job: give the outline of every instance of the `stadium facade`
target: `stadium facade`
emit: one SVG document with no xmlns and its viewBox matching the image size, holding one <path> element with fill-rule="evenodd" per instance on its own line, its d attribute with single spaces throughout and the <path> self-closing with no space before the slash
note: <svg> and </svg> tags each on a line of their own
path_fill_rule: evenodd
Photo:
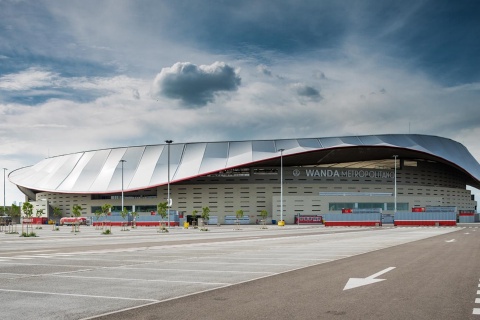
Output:
<svg viewBox="0 0 480 320">
<path fill-rule="evenodd" d="M 81 215 L 90 216 L 106 202 L 120 211 L 122 198 L 127 209 L 147 216 L 156 211 L 158 202 L 167 202 L 170 189 L 171 208 L 188 215 L 207 206 L 211 209 L 210 215 L 222 223 L 241 209 L 252 224 L 258 220 L 260 211 L 266 210 L 271 220 L 280 220 L 281 215 L 286 223 L 293 223 L 295 214 L 314 215 L 340 212 L 344 208 L 381 208 L 383 212 L 408 211 L 415 207 L 438 206 L 454 206 L 460 210 L 476 210 L 476 201 L 467 186 L 480 188 L 480 165 L 463 145 L 450 139 L 434 136 L 410 134 L 376 135 L 293 139 L 159 144 L 86 151 L 47 158 L 37 164 L 10 172 L 8 177 L 36 207 L 51 213 L 54 207 L 60 208 L 64 216 L 70 216 L 73 205 L 77 204 L 84 208 Z"/>
</svg>

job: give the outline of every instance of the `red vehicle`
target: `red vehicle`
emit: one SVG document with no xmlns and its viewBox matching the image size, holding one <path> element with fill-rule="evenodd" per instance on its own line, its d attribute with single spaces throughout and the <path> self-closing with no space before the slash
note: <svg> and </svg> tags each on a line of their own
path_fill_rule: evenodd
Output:
<svg viewBox="0 0 480 320">
<path fill-rule="evenodd" d="M 300 215 L 300 218 L 297 214 L 295 217 L 294 223 L 297 224 L 322 224 L 323 222 L 323 218 L 322 216 L 312 215 Z"/>
<path fill-rule="evenodd" d="M 61 226 L 66 225 L 71 225 L 75 224 L 84 225 L 90 225 L 90 220 L 84 217 L 64 217 L 60 219 L 60 224 Z"/>
</svg>

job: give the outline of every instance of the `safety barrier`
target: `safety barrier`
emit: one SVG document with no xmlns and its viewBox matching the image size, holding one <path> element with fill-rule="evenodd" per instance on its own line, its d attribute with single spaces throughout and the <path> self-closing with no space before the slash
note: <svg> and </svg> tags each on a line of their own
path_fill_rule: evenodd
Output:
<svg viewBox="0 0 480 320">
<path fill-rule="evenodd" d="M 397 212 L 394 216 L 394 225 L 397 226 L 456 226 L 457 222 L 456 218 L 456 212 Z"/>
<path fill-rule="evenodd" d="M 325 227 L 334 226 L 381 226 L 382 222 L 381 213 L 369 213 L 347 214 L 343 214 L 329 213 L 324 215 L 323 214 L 323 219 Z"/>
</svg>

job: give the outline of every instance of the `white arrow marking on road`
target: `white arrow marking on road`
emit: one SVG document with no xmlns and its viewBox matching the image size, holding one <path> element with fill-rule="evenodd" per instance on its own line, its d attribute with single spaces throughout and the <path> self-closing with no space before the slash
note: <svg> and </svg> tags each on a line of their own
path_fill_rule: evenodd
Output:
<svg viewBox="0 0 480 320">
<path fill-rule="evenodd" d="M 350 278 L 344 288 L 343 291 L 370 284 L 386 280 L 384 279 L 375 279 L 376 277 L 395 269 L 395 267 L 389 267 L 368 277 L 364 278 Z"/>
<path fill-rule="evenodd" d="M 455 242 L 455 239 L 452 239 L 450 240 L 445 241 L 448 243 Z"/>
</svg>

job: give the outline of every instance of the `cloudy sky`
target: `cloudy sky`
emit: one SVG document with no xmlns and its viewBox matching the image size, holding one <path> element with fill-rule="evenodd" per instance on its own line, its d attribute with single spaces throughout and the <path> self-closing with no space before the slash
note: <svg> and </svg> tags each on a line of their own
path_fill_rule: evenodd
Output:
<svg viewBox="0 0 480 320">
<path fill-rule="evenodd" d="M 480 161 L 480 107 L 480 3 L 475 0 L 381 0 L 350 1 L 326 0 L 230 0 L 80 0 L 76 1 L 42 0 L 0 0 L 0 168 L 14 169 L 35 164 L 46 157 L 93 149 L 161 143 L 166 139 L 183 142 L 316 137 L 394 133 L 413 133 L 437 135 L 461 142 Z M 23 201 L 23 195 L 7 180 L 6 202 Z"/>
</svg>

